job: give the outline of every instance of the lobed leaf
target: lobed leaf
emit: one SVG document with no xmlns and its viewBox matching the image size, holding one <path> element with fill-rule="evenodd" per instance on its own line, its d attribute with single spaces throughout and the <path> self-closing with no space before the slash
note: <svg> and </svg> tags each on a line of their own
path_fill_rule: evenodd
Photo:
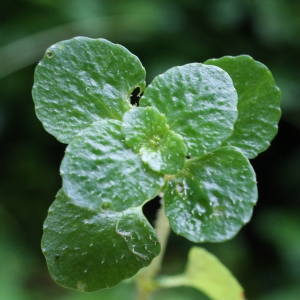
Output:
<svg viewBox="0 0 300 300">
<path fill-rule="evenodd" d="M 247 158 L 252 158 L 266 149 L 277 131 L 277 126 L 280 116 L 280 93 L 269 70 L 263 65 L 248 56 L 226 57 L 216 60 L 209 60 L 204 64 L 195 63 L 171 69 L 156 78 L 146 89 L 140 101 L 141 107 L 131 107 L 129 100 L 130 94 L 136 87 L 145 88 L 145 71 L 137 57 L 121 46 L 113 44 L 103 39 L 92 39 L 79 37 L 55 44 L 47 50 L 43 59 L 36 68 L 33 95 L 37 115 L 47 131 L 64 143 L 69 143 L 60 169 L 63 180 L 63 185 L 50 209 L 44 227 L 42 247 L 51 275 L 58 284 L 83 291 L 93 291 L 114 286 L 122 280 L 131 277 L 140 269 L 148 265 L 159 252 L 160 248 L 155 232 L 142 213 L 141 206 L 164 189 L 165 212 L 174 231 L 194 242 L 219 242 L 232 238 L 251 217 L 257 194 L 255 174 Z M 244 300 L 242 288 L 223 265 L 213 256 L 203 249 L 194 247 L 191 251 L 185 273 L 162 281 L 162 286 L 183 284 L 197 288 L 215 300 Z M 193 157 L 185 160 L 186 155 Z"/>
<path fill-rule="evenodd" d="M 76 205 L 82 206 L 96 211 L 108 209 L 115 211 L 122 211 L 132 207 L 139 206 L 158 195 L 159 192 L 164 183 L 163 175 L 150 169 L 147 165 L 142 162 L 138 154 L 134 153 L 125 143 L 121 131 L 122 122 L 115 120 L 102 120 L 92 124 L 92 125 L 79 133 L 68 146 L 60 168 L 63 181 L 63 188 L 66 193 Z"/>
<path fill-rule="evenodd" d="M 229 75 L 220 68 L 197 63 L 193 63 L 178 67 L 172 68 L 154 79 L 152 83 L 145 89 L 144 94 L 140 101 L 140 106 L 151 106 L 156 108 L 161 113 L 165 114 L 170 129 L 182 136 L 184 142 L 187 146 L 189 156 L 201 156 L 215 149 L 220 146 L 222 142 L 232 134 L 233 125 L 237 117 L 237 94 Z"/>
<path fill-rule="evenodd" d="M 143 215 L 141 207 L 129 209 L 123 212 L 116 212 L 106 211 L 102 213 L 93 211 L 74 205 L 61 189 L 58 193 L 56 199 L 49 209 L 48 216 L 44 224 L 44 232 L 42 240 L 42 249 L 47 261 L 48 268 L 54 280 L 62 286 L 88 292 L 111 287 L 123 280 L 132 276 L 140 269 L 150 264 L 152 260 L 160 252 L 160 246 L 154 230 Z"/>
<path fill-rule="evenodd" d="M 161 279 L 161 283 L 162 287 L 189 286 L 199 290 L 208 296 L 213 300 L 245 300 L 243 289 L 235 278 L 227 268 L 213 255 L 203 248 L 197 247 L 192 247 L 189 253 L 188 261 L 185 272 L 183 274 L 172 276 L 167 276 Z"/>
<path fill-rule="evenodd" d="M 167 125 L 165 116 L 159 113 L 155 108 L 149 107 L 145 108 L 139 107 L 135 107 L 124 114 L 123 119 L 123 125 L 122 130 L 125 137 L 125 142 L 131 147 L 141 154 L 142 159 L 152 170 L 164 173 L 165 174 L 174 174 L 183 168 L 187 151 L 186 147 L 181 136 L 169 130 L 169 126 Z"/>
<path fill-rule="evenodd" d="M 238 94 L 238 118 L 234 126 L 234 130 L 232 134 L 223 144 L 237 147 L 242 150 L 246 157 L 253 158 L 268 148 L 278 129 L 278 124 L 281 114 L 280 108 L 281 94 L 280 90 L 276 85 L 271 73 L 266 66 L 254 60 L 250 56 L 244 55 L 235 57 L 227 56 L 222 58 L 207 60 L 205 64 L 218 66 L 227 72 L 231 77 Z"/>
<path fill-rule="evenodd" d="M 242 226 L 250 220 L 252 213 L 253 207 L 257 200 L 257 190 L 254 170 L 247 159 L 240 150 L 234 147 L 228 146 L 219 149 L 200 158 L 195 158 L 187 161 L 184 169 L 168 181 L 164 195 L 165 210 L 166 214 L 169 219 L 171 227 L 176 233 L 183 236 L 193 242 L 219 242 L 230 239 L 239 231 Z"/>
<path fill-rule="evenodd" d="M 69 143 L 77 133 L 94 122 L 104 118 L 121 120 L 124 113 L 131 108 L 129 100 L 131 92 L 137 87 L 145 89 L 145 71 L 138 58 L 129 52 L 126 48 L 103 39 L 93 39 L 82 37 L 78 37 L 55 44 L 47 50 L 43 59 L 36 68 L 32 93 L 37 115 L 47 131 L 63 143 Z"/>
</svg>

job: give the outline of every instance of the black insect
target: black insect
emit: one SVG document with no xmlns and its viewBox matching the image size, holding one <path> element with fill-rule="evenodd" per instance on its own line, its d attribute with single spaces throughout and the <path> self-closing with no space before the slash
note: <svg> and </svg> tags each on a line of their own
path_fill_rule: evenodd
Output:
<svg viewBox="0 0 300 300">
<path fill-rule="evenodd" d="M 55 254 L 55 259 L 57 259 L 61 256 L 59 254 Z"/>
</svg>

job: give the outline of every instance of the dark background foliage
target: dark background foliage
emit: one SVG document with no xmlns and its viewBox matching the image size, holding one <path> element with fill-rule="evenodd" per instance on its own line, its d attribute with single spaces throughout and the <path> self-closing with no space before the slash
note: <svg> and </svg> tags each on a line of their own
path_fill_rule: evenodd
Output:
<svg viewBox="0 0 300 300">
<path fill-rule="evenodd" d="M 0 224 L 0 300 L 51 299 L 132 299 L 130 285 L 120 286 L 112 290 L 89 294 L 68 291 L 57 286 L 50 278 L 40 248 L 43 222 L 47 214 L 47 210 L 61 184 L 58 171 L 65 147 L 46 132 L 35 116 L 31 93 L 35 65 L 41 59 L 46 48 L 58 41 L 80 35 L 95 38 L 101 37 L 123 45 L 140 58 L 147 71 L 147 83 L 157 75 L 176 65 L 204 61 L 209 58 L 231 55 L 248 54 L 267 65 L 272 72 L 283 96 L 282 106 L 283 114 L 278 134 L 267 151 L 252 160 L 258 178 L 259 200 L 250 223 L 232 240 L 225 243 L 202 245 L 215 254 L 228 266 L 246 289 L 247 299 L 262 300 L 300 300 L 300 93 L 300 37 L 300 2 L 296 0 L 156 0 L 149 1 L 135 0 L 52 0 L 14 0 L 1 2 L 0 7 Z M 168 248 L 164 268 L 165 273 L 173 274 L 183 270 L 188 250 L 192 244 L 172 234 Z M 197 291 L 182 288 L 159 293 L 155 299 L 207 299 Z M 152 220 L 156 206 L 155 202 L 145 207 L 146 214 Z M 123 295 L 128 289 L 128 297 Z"/>
</svg>

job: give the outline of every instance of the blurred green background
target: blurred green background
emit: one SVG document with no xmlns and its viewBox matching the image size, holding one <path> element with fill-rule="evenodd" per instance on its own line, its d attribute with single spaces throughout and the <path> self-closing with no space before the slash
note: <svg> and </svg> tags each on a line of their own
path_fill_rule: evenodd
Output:
<svg viewBox="0 0 300 300">
<path fill-rule="evenodd" d="M 13 0 L 0 2 L 0 196 L 0 300 L 55 299 L 61 300 L 134 299 L 134 291 L 131 284 L 122 284 L 113 289 L 88 294 L 67 290 L 56 285 L 49 276 L 40 248 L 42 225 L 48 209 L 61 185 L 58 169 L 65 147 L 46 132 L 35 116 L 31 93 L 34 69 L 47 47 L 61 40 L 80 35 L 95 38 L 101 37 L 123 45 L 139 57 L 146 69 L 148 83 L 157 75 L 176 65 L 204 61 L 209 58 L 231 55 L 248 54 L 267 65 L 272 72 L 283 96 L 282 107 L 283 115 L 278 134 L 267 151 L 251 161 L 258 176 L 259 200 L 250 223 L 232 240 L 225 243 L 202 245 L 219 257 L 238 279 L 246 290 L 247 299 L 260 300 L 300 300 L 300 59 L 300 1 L 295 0 L 127 0 Z M 167 250 L 164 273 L 175 274 L 183 270 L 191 243 L 173 233 Z M 200 292 L 185 288 L 159 292 L 153 299 L 207 299 Z M 152 220 L 158 203 L 154 202 L 145 206 L 146 215 Z"/>
</svg>

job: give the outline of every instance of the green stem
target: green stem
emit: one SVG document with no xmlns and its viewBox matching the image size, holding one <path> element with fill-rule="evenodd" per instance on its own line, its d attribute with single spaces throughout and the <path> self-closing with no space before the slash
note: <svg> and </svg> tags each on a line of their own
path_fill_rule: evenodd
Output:
<svg viewBox="0 0 300 300">
<path fill-rule="evenodd" d="M 159 255 L 153 259 L 152 263 L 146 268 L 140 271 L 137 276 L 136 281 L 138 292 L 137 300 L 147 300 L 152 292 L 158 289 L 159 287 L 155 280 L 156 275 L 160 272 L 164 255 L 166 248 L 169 235 L 170 231 L 170 227 L 169 222 L 165 214 L 163 204 L 162 205 L 158 212 L 157 217 L 155 224 L 156 232 L 161 245 L 161 250 Z"/>
</svg>

